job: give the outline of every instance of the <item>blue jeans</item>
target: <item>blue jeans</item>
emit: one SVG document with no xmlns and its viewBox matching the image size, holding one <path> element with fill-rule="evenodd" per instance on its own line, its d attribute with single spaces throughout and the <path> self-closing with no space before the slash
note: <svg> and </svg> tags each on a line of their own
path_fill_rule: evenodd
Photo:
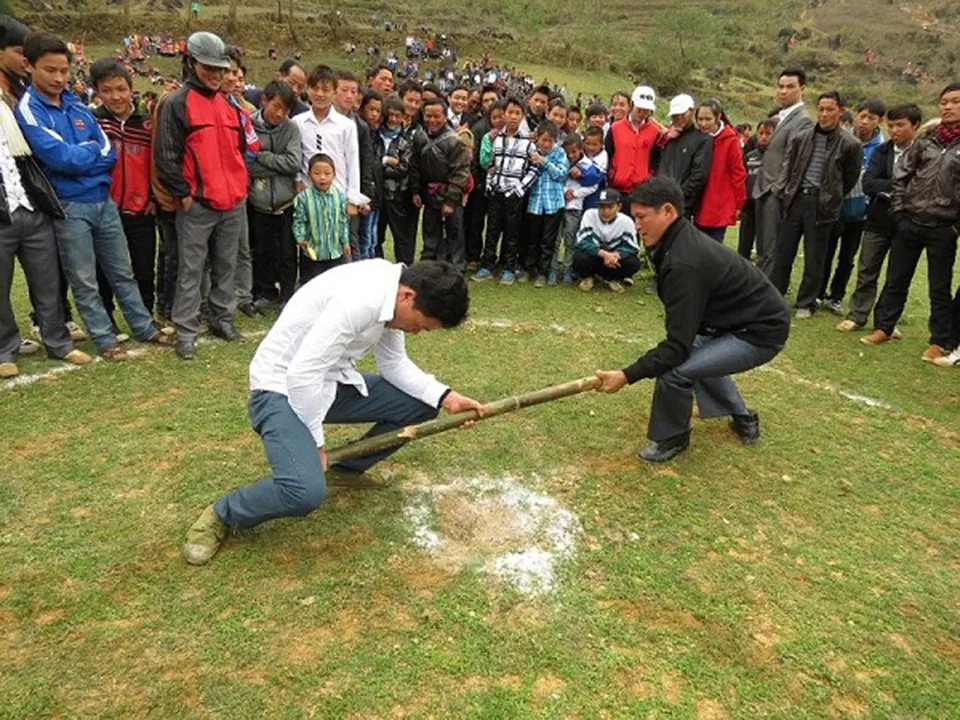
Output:
<svg viewBox="0 0 960 720">
<path fill-rule="evenodd" d="M 99 352 L 117 345 L 111 319 L 104 308 L 97 282 L 97 268 L 99 264 L 113 291 L 121 311 L 134 337 L 141 341 L 149 339 L 156 330 L 152 316 L 144 305 L 132 268 L 129 252 L 117 206 L 110 198 L 102 202 L 92 203 L 64 202 L 65 219 L 55 221 L 55 229 L 62 266 L 76 303 L 82 320 Z"/>
<path fill-rule="evenodd" d="M 360 216 L 359 237 L 359 243 L 360 257 L 357 259 L 370 259 L 374 258 L 378 239 L 378 229 L 380 210 L 372 210 L 369 214 Z"/>
<path fill-rule="evenodd" d="M 252 427 L 260 435 L 273 475 L 220 498 L 215 505 L 216 512 L 227 525 L 235 529 L 251 527 L 271 519 L 308 514 L 319 507 L 326 495 L 326 483 L 315 440 L 307 428 L 291 408 L 286 396 L 268 391 L 252 391 L 249 401 L 249 413 Z M 376 423 L 363 437 L 369 437 L 392 431 L 436 417 L 436 409 L 404 393 L 378 375 L 364 375 L 369 395 L 364 397 L 351 385 L 338 385 L 336 398 L 326 417 L 328 423 Z M 362 472 L 395 452 L 397 447 L 367 456 L 343 462 L 339 466 L 349 471 Z"/>
<path fill-rule="evenodd" d="M 685 362 L 657 378 L 647 436 L 654 441 L 663 441 L 689 431 L 695 393 L 701 419 L 745 414 L 749 411 L 730 375 L 746 371 L 769 362 L 779 353 L 782 347 L 762 347 L 753 345 L 731 334 L 715 336 L 696 335 L 692 352 Z"/>
</svg>

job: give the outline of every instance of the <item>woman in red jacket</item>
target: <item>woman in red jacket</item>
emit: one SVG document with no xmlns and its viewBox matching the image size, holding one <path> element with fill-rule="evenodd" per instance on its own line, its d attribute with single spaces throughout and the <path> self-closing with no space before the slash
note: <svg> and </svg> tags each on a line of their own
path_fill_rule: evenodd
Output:
<svg viewBox="0 0 960 720">
<path fill-rule="evenodd" d="M 730 125 L 720 103 L 714 99 L 708 99 L 698 106 L 696 116 L 697 124 L 700 131 L 714 138 L 712 161 L 709 175 L 699 209 L 694 218 L 695 225 L 703 232 L 719 242 L 723 242 L 726 228 L 735 225 L 746 198 L 746 174 L 738 135 Z"/>
</svg>

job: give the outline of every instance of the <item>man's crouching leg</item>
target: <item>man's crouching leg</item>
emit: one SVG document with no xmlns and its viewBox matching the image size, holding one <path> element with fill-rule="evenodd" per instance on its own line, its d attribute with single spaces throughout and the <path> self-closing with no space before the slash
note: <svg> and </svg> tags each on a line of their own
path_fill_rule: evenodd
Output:
<svg viewBox="0 0 960 720">
<path fill-rule="evenodd" d="M 256 391 L 251 394 L 249 405 L 251 424 L 261 437 L 272 471 L 272 475 L 223 497 L 206 509 L 188 532 L 183 554 L 189 564 L 204 565 L 216 554 L 230 529 L 244 529 L 275 518 L 307 515 L 318 508 L 326 497 L 326 483 L 314 438 L 290 407 L 286 397 L 274 392 Z"/>
</svg>

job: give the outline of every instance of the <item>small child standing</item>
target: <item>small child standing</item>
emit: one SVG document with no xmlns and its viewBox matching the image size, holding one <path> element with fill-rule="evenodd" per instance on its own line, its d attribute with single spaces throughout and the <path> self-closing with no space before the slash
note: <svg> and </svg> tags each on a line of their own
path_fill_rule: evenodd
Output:
<svg viewBox="0 0 960 720">
<path fill-rule="evenodd" d="M 601 182 L 595 187 L 593 193 L 584 198 L 583 205 L 584 211 L 597 207 L 600 191 L 606 188 L 606 179 L 609 166 L 608 154 L 604 147 L 604 133 L 602 128 L 591 126 L 584 133 L 583 147 L 584 157 L 596 170 L 601 176 Z"/>
<path fill-rule="evenodd" d="M 345 194 L 334 185 L 336 174 L 332 158 L 324 154 L 315 154 L 308 162 L 308 177 L 311 184 L 298 194 L 294 200 L 293 234 L 300 251 L 300 287 L 318 275 L 342 263 L 344 258 L 350 258 L 350 239 L 346 208 L 347 200 Z"/>
<path fill-rule="evenodd" d="M 558 275 L 562 270 L 562 281 L 565 286 L 574 282 L 573 259 L 585 198 L 597 192 L 605 177 L 605 172 L 584 156 L 581 137 L 574 132 L 564 137 L 563 146 L 570 169 L 564 188 L 565 209 L 563 215 L 562 235 L 564 242 L 564 259 L 561 267 L 559 261 L 560 237 L 557 238 L 547 284 L 556 285 Z"/>
<path fill-rule="evenodd" d="M 745 153 L 743 160 L 747 171 L 746 190 L 746 202 L 741 212 L 739 232 L 738 253 L 746 259 L 751 259 L 756 237 L 756 207 L 755 202 L 752 198 L 753 186 L 762 167 L 764 154 L 776 127 L 776 121 L 768 118 L 758 124 L 756 135 L 756 143 L 754 148 Z"/>
<path fill-rule="evenodd" d="M 532 187 L 526 210 L 529 232 L 526 271 L 534 278 L 533 285 L 536 289 L 545 287 L 556 247 L 563 215 L 564 203 L 564 186 L 570 169 L 565 151 L 557 145 L 559 131 L 557 125 L 548 119 L 538 125 L 536 140 L 536 151 L 531 158 L 531 162 L 540 167 L 540 173 Z"/>
</svg>

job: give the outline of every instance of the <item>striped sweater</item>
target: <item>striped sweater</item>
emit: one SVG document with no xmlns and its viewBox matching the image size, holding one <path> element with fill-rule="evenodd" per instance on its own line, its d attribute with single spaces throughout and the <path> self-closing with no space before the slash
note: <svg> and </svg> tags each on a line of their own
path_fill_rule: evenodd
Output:
<svg viewBox="0 0 960 720">
<path fill-rule="evenodd" d="M 324 193 L 310 185 L 294 198 L 293 234 L 296 242 L 309 244 L 316 253 L 316 260 L 333 260 L 341 257 L 345 248 L 349 246 L 349 232 L 346 211 L 346 197 L 342 191 L 334 186 Z"/>
<path fill-rule="evenodd" d="M 600 217 L 598 208 L 584 211 L 577 237 L 576 251 L 593 255 L 598 254 L 600 250 L 611 252 L 617 252 L 623 255 L 639 255 L 639 249 L 634 220 L 619 212 L 610 223 L 605 223 Z"/>
</svg>

